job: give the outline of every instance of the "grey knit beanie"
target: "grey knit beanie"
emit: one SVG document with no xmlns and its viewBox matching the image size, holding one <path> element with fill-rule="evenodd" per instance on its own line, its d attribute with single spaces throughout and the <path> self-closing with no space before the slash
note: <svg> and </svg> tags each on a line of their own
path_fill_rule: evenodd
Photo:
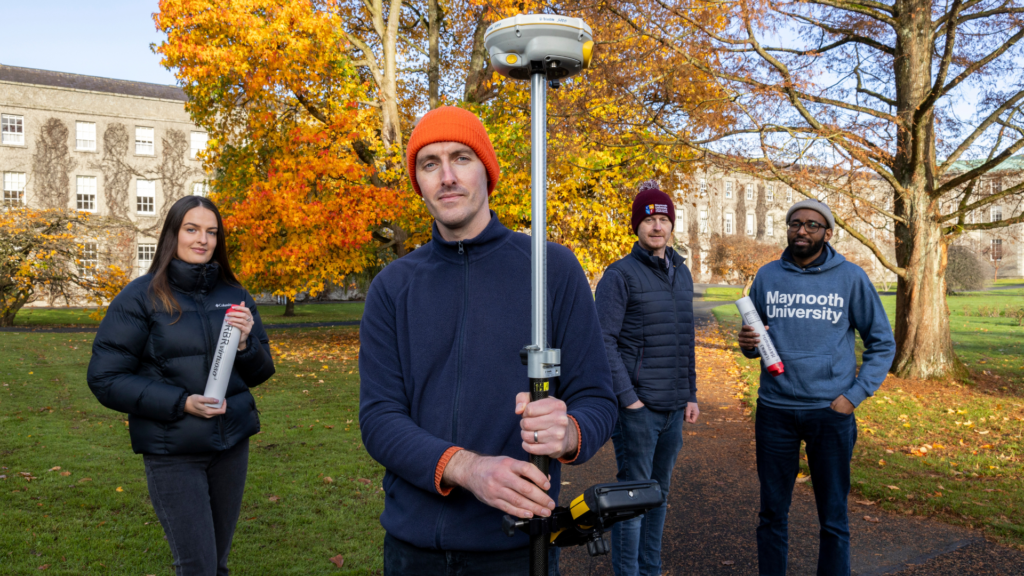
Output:
<svg viewBox="0 0 1024 576">
<path fill-rule="evenodd" d="M 788 223 L 792 214 L 796 211 L 803 209 L 810 209 L 818 212 L 826 219 L 829 229 L 835 229 L 835 219 L 829 207 L 824 203 L 818 200 L 809 198 L 800 201 L 791 206 L 787 212 L 785 221 Z"/>
</svg>

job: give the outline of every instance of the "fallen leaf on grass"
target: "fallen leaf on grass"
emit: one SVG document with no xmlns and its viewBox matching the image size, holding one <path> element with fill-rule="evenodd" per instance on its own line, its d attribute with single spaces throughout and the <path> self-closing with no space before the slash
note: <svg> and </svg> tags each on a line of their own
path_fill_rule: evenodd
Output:
<svg viewBox="0 0 1024 576">
<path fill-rule="evenodd" d="M 72 472 L 68 471 L 63 471 L 59 473 L 62 476 L 70 476 Z"/>
<path fill-rule="evenodd" d="M 857 500 L 856 503 L 863 505 L 869 506 L 875 504 L 875 502 L 868 500 Z"/>
<path fill-rule="evenodd" d="M 82 483 L 92 481 L 92 479 L 90 478 L 82 478 L 77 481 L 78 483 Z"/>
<path fill-rule="evenodd" d="M 333 483 L 333 479 L 330 477 L 328 476 L 323 478 L 323 482 L 329 484 L 329 483 Z"/>
<path fill-rule="evenodd" d="M 343 555 L 339 554 L 334 557 L 330 558 L 329 560 L 333 563 L 339 568 L 343 568 L 344 560 Z"/>
<path fill-rule="evenodd" d="M 866 516 L 862 518 L 866 521 L 873 523 L 880 523 L 880 519 L 876 517 Z"/>
<path fill-rule="evenodd" d="M 810 476 L 801 472 L 797 475 L 796 482 L 798 483 L 802 483 L 806 482 L 810 480 Z"/>
<path fill-rule="evenodd" d="M 48 472 L 49 472 L 61 470 L 61 467 L 59 466 L 55 466 L 48 470 Z"/>
<path fill-rule="evenodd" d="M 124 492 L 123 488 L 119 486 L 114 490 L 117 492 Z"/>
<path fill-rule="evenodd" d="M 366 485 L 370 485 L 371 483 L 372 482 L 368 479 L 364 478 L 358 478 L 357 481 Z"/>
<path fill-rule="evenodd" d="M 45 564 L 40 566 L 36 569 L 41 571 L 43 570 L 47 570 L 50 566 L 49 564 Z"/>
<path fill-rule="evenodd" d="M 278 502 L 280 499 L 281 498 L 275 495 L 274 496 L 270 496 L 268 500 L 271 502 Z"/>
<path fill-rule="evenodd" d="M 901 489 L 897 486 L 891 485 L 887 485 L 889 486 L 885 486 L 891 490 L 899 491 Z"/>
<path fill-rule="evenodd" d="M 735 562 L 730 560 L 725 560 L 721 561 L 721 564 L 725 566 L 731 566 L 735 564 Z"/>
</svg>

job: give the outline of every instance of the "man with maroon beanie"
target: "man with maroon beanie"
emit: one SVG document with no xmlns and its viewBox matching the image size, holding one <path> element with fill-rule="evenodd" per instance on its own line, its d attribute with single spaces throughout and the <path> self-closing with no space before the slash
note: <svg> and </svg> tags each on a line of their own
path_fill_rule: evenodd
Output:
<svg viewBox="0 0 1024 576">
<path fill-rule="evenodd" d="M 631 225 L 638 238 L 629 255 L 609 266 L 597 287 L 596 300 L 603 337 L 612 372 L 613 390 L 618 399 L 619 415 L 612 436 L 618 468 L 618 481 L 658 480 L 666 502 L 639 518 L 615 524 L 612 529 L 612 562 L 615 576 L 658 576 L 661 571 L 661 542 L 672 473 L 682 442 L 682 421 L 695 423 L 699 415 L 696 394 L 696 377 L 694 351 L 693 280 L 683 258 L 670 247 L 676 214 L 672 200 L 653 183 L 645 183 L 633 201 Z"/>
<path fill-rule="evenodd" d="M 518 353 L 530 340 L 530 237 L 506 229 L 489 209 L 488 198 L 501 176 L 498 162 L 483 124 L 471 112 L 446 106 L 427 113 L 413 131 L 406 150 L 412 184 L 434 219 L 431 241 L 389 265 L 372 281 L 360 327 L 360 422 L 363 441 L 369 454 L 384 466 L 384 575 L 523 575 L 529 570 L 528 537 L 521 532 L 510 538 L 500 530 L 504 513 L 519 517 L 549 516 L 558 500 L 560 465 L 584 463 L 608 440 L 616 416 L 608 364 L 600 338 L 600 326 L 587 279 L 573 253 L 558 244 L 548 243 L 549 347 L 561 349 L 562 375 L 552 383 L 552 398 L 529 402 L 527 370 Z M 552 457 L 549 479 L 528 461 L 530 454 Z M 557 555 L 551 554 L 550 572 L 557 575 Z"/>
</svg>

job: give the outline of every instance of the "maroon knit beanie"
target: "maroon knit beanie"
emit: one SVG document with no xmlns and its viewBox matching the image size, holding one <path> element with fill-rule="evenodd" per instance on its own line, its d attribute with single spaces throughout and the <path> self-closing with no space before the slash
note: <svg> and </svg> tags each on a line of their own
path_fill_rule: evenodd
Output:
<svg viewBox="0 0 1024 576">
<path fill-rule="evenodd" d="M 635 198 L 632 205 L 632 215 L 631 222 L 634 233 L 636 233 L 641 222 L 647 217 L 656 214 L 665 214 L 669 219 L 673 228 L 675 221 L 675 209 L 671 197 L 656 187 L 650 186 L 646 187 L 642 186 L 640 191 Z"/>
</svg>

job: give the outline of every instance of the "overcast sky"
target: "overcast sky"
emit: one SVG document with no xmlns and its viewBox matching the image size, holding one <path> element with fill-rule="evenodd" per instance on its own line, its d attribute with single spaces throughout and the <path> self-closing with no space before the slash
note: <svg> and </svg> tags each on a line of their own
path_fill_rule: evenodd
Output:
<svg viewBox="0 0 1024 576">
<path fill-rule="evenodd" d="M 159 57 L 152 52 L 149 44 L 161 42 L 163 36 L 156 31 L 151 14 L 157 10 L 157 0 L 52 0 L 40 1 L 18 0 L 0 0 L 0 11 L 3 15 L 3 24 L 0 36 L 0 64 L 162 84 L 175 84 L 174 75 L 159 64 Z"/>
</svg>

